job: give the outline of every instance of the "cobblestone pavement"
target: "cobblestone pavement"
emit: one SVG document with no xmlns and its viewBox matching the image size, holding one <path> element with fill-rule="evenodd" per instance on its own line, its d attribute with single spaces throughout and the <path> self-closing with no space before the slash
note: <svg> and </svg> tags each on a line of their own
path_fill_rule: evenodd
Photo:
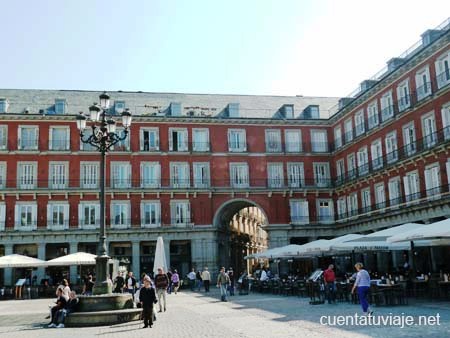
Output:
<svg viewBox="0 0 450 338">
<path fill-rule="evenodd" d="M 152 329 L 142 329 L 142 322 L 134 322 L 111 326 L 82 328 L 46 329 L 48 306 L 54 300 L 50 299 L 0 301 L 0 337 L 43 337 L 47 338 L 58 337 L 68 338 L 73 337 L 143 337 L 147 336 L 160 337 L 228 337 L 287 337 L 324 337 L 328 338 L 345 337 L 450 337 L 450 302 L 430 303 L 426 302 L 405 306 L 375 308 L 375 316 L 384 315 L 411 315 L 416 319 L 421 315 L 440 315 L 440 325 L 416 326 L 408 326 L 403 328 L 393 325 L 358 326 L 354 325 L 339 326 L 321 325 L 320 320 L 321 316 L 338 316 L 353 315 L 360 312 L 359 306 L 345 303 L 327 305 L 309 305 L 307 298 L 255 294 L 231 297 L 229 302 L 220 302 L 218 293 L 216 289 L 211 294 L 183 292 L 168 296 L 168 311 L 160 314 Z"/>
</svg>

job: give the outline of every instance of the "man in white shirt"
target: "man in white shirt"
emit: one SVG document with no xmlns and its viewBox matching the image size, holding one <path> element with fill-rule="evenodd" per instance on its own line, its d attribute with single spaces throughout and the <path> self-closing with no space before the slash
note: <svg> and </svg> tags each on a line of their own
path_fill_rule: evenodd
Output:
<svg viewBox="0 0 450 338">
<path fill-rule="evenodd" d="M 193 267 L 191 272 L 187 274 L 188 280 L 189 278 L 189 283 L 191 291 L 194 291 L 195 286 L 195 282 L 196 278 L 195 267 L 194 269 Z"/>
<path fill-rule="evenodd" d="M 209 271 L 208 272 L 208 267 L 205 267 L 201 275 L 202 280 L 205 288 L 205 292 L 209 292 L 210 285 L 210 281 L 211 279 Z"/>
</svg>

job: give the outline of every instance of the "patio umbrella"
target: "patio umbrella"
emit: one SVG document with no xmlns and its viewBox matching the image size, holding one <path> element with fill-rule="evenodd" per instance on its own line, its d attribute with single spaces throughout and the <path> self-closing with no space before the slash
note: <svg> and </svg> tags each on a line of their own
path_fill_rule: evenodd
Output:
<svg viewBox="0 0 450 338">
<path fill-rule="evenodd" d="M 157 239 L 157 243 L 156 247 L 154 263 L 153 271 L 155 276 L 158 272 L 157 268 L 163 268 L 166 273 L 168 269 L 166 259 L 164 245 L 163 239 L 160 235 Z"/>
<path fill-rule="evenodd" d="M 301 246 L 301 245 L 292 244 L 286 246 L 273 248 L 260 253 L 255 254 L 254 253 L 253 258 L 259 259 L 263 259 L 284 258 L 291 257 L 296 255 Z"/>
<path fill-rule="evenodd" d="M 445 220 L 426 225 L 421 226 L 392 236 L 387 239 L 388 242 L 393 243 L 405 241 L 411 241 L 432 240 L 431 244 L 437 245 L 441 245 L 450 242 L 450 219 L 445 219 Z"/>
<path fill-rule="evenodd" d="M 303 245 L 301 250 L 299 253 L 300 255 L 309 256 L 316 256 L 329 255 L 333 254 L 334 250 L 333 249 L 333 245 L 334 245 L 352 240 L 356 240 L 364 236 L 363 235 L 355 234 L 348 234 L 328 240 L 317 240 Z"/>
<path fill-rule="evenodd" d="M 8 255 L 0 257 L 0 268 L 29 268 L 47 266 L 47 262 L 46 262 L 42 260 L 31 257 L 25 256 L 18 254 L 10 254 L 12 255 Z"/>
<path fill-rule="evenodd" d="M 95 265 L 96 263 L 96 258 L 97 256 L 93 254 L 82 252 L 79 252 L 75 253 L 63 256 L 50 260 L 46 262 L 48 266 L 60 266 L 81 265 Z"/>
</svg>

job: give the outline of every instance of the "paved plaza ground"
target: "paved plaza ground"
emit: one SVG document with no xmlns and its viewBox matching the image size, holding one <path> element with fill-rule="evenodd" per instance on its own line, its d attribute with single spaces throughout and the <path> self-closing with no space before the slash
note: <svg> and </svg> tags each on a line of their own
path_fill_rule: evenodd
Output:
<svg viewBox="0 0 450 338">
<path fill-rule="evenodd" d="M 397 315 L 412 316 L 416 321 L 420 315 L 435 316 L 439 315 L 439 324 L 422 326 L 414 325 L 402 328 L 396 325 L 357 326 L 353 325 L 335 326 L 321 325 L 321 316 L 339 316 L 352 316 L 360 311 L 359 306 L 346 303 L 315 305 L 309 305 L 307 298 L 254 294 L 231 297 L 229 302 L 220 302 L 218 293 L 216 289 L 209 294 L 185 292 L 169 295 L 167 312 L 159 314 L 153 328 L 142 329 L 142 322 L 134 322 L 111 326 L 83 328 L 46 329 L 48 306 L 54 299 L 44 299 L 0 301 L 0 338 L 19 337 L 42 337 L 49 338 L 124 337 L 128 338 L 149 336 L 156 337 L 187 337 L 191 338 L 206 337 L 253 337 L 257 338 L 276 337 L 324 337 L 328 338 L 339 337 L 381 337 L 385 338 L 396 337 L 450 337 L 450 302 L 422 302 L 403 306 L 374 308 L 374 315 L 382 316 Z"/>
</svg>

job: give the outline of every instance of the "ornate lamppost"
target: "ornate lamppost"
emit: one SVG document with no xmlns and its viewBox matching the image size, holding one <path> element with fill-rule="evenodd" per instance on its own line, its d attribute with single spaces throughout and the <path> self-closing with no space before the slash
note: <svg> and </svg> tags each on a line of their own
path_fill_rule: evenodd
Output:
<svg viewBox="0 0 450 338">
<path fill-rule="evenodd" d="M 96 262 L 96 280 L 94 288 L 94 294 L 107 294 L 112 292 L 112 286 L 108 281 L 109 272 L 108 263 L 109 258 L 106 240 L 105 203 L 105 186 L 106 168 L 105 161 L 106 153 L 117 143 L 126 139 L 131 122 L 132 116 L 128 109 L 116 111 L 121 114 L 124 130 L 122 136 L 116 132 L 116 123 L 109 111 L 110 101 L 110 96 L 105 92 L 99 96 L 100 104 L 94 103 L 89 109 L 89 114 L 86 118 L 82 111 L 77 117 L 77 127 L 80 133 L 80 138 L 83 143 L 92 145 L 101 153 L 100 172 L 100 232 Z M 84 134 L 87 122 L 92 122 L 91 126 L 92 130 L 88 136 Z"/>
</svg>

